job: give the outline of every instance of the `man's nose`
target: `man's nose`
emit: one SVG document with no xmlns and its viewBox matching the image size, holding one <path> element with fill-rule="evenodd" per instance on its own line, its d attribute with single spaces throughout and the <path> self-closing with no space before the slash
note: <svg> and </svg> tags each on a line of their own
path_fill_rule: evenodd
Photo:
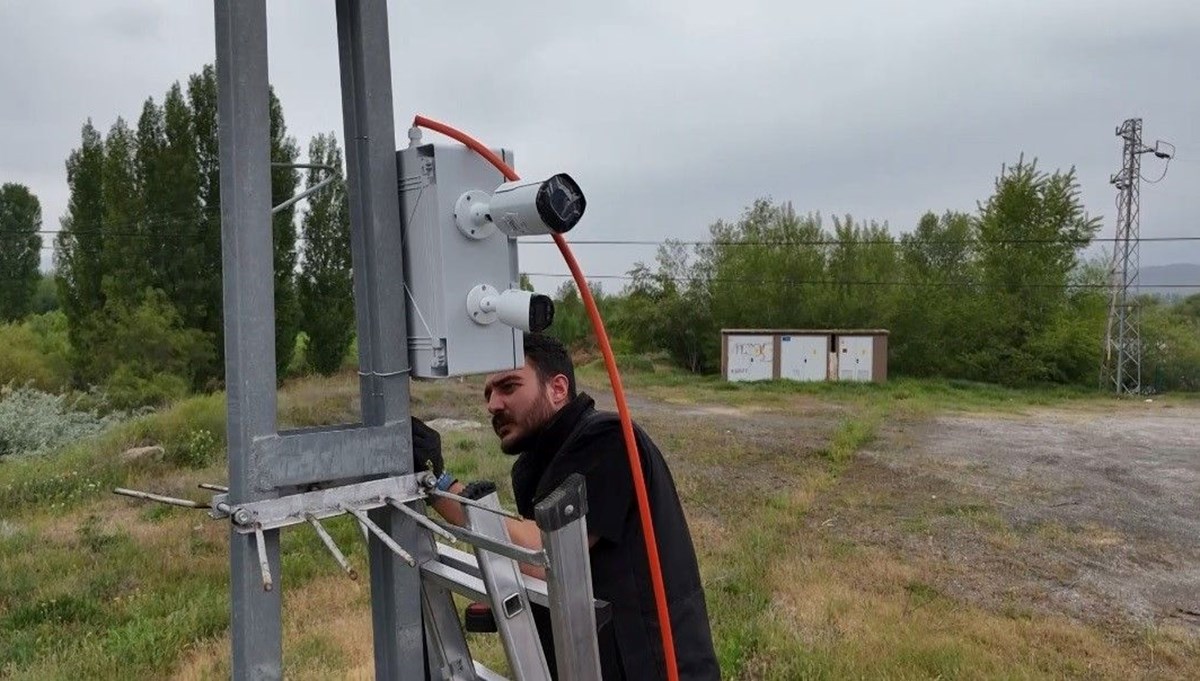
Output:
<svg viewBox="0 0 1200 681">
<path fill-rule="evenodd" d="M 490 414 L 494 415 L 503 409 L 503 403 L 499 395 L 494 393 L 489 398 L 487 402 L 487 409 Z"/>
</svg>

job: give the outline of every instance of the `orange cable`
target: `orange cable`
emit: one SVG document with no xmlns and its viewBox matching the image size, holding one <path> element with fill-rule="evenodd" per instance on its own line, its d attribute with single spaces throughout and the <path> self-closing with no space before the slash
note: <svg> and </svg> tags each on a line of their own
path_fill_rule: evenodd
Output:
<svg viewBox="0 0 1200 681">
<path fill-rule="evenodd" d="M 554 234 L 553 239 L 571 272 L 589 316 L 604 359 L 620 419 L 644 537 L 669 681 L 679 681 L 673 637 L 656 538 L 643 474 L 631 417 L 613 352 L 599 311 L 584 275 L 565 239 L 559 234 Z M 413 125 L 441 133 L 458 141 L 473 150 L 498 169 L 509 182 L 519 180 L 518 174 L 498 156 L 476 139 L 446 124 L 419 115 L 414 118 Z"/>
</svg>

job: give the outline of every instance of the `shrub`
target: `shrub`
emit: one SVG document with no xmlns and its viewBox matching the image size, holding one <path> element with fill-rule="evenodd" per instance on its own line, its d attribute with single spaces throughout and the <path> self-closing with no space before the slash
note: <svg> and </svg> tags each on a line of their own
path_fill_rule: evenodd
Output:
<svg viewBox="0 0 1200 681">
<path fill-rule="evenodd" d="M 51 392 L 62 389 L 68 384 L 70 368 L 68 360 L 69 354 L 65 316 L 60 312 L 53 312 L 41 315 L 34 315 L 17 324 L 0 325 L 0 376 L 0 385 L 31 385 L 40 390 Z"/>
<path fill-rule="evenodd" d="M 188 394 L 188 381 L 182 377 L 171 373 L 139 374 L 130 364 L 121 364 L 104 383 L 103 391 L 108 403 L 116 409 L 129 409 L 146 405 L 160 405 L 180 399 Z"/>
<path fill-rule="evenodd" d="M 121 414 L 112 414 L 102 417 L 91 411 L 77 411 L 75 403 L 64 396 L 50 394 L 28 386 L 17 389 L 0 388 L 0 457 L 31 455 L 41 453 L 66 442 L 97 433 L 118 422 Z"/>
<path fill-rule="evenodd" d="M 99 338 L 88 350 L 87 379 L 102 386 L 112 405 L 119 408 L 129 408 L 147 405 L 157 406 L 182 397 L 215 359 L 209 335 L 200 330 L 184 327 L 178 313 L 160 290 L 148 289 L 136 306 L 111 301 L 105 308 Z"/>
<path fill-rule="evenodd" d="M 190 432 L 187 436 L 183 444 L 171 458 L 174 462 L 187 467 L 196 469 L 203 468 L 215 460 L 222 447 L 221 443 L 211 430 L 203 429 L 198 429 Z"/>
</svg>

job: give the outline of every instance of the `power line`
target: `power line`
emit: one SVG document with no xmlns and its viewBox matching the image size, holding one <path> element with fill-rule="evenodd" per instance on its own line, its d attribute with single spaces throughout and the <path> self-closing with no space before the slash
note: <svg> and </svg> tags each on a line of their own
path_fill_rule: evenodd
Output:
<svg viewBox="0 0 1200 681">
<path fill-rule="evenodd" d="M 664 276 L 652 273 L 648 278 L 660 281 L 665 279 L 677 282 L 693 282 L 743 284 L 765 286 L 856 286 L 930 288 L 986 289 L 999 287 L 976 281 L 936 282 L 816 279 L 703 277 L 705 276 Z M 1110 284 L 1088 283 L 1034 283 L 1021 283 L 1005 289 L 1066 289 L 1071 290 L 1108 289 Z M 587 280 L 613 280 L 630 281 L 641 278 L 626 274 L 599 274 L 586 276 Z M 1148 288 L 1169 289 L 1200 289 L 1200 282 L 1188 284 L 1169 284 L 1147 285 Z M 573 274 L 557 272 L 523 272 L 522 276 L 560 278 L 572 278 Z M 17 282 L 21 279 L 0 279 L 0 282 Z"/>
<path fill-rule="evenodd" d="M 906 243 L 900 239 L 888 240 L 842 240 L 834 239 L 800 240 L 691 241 L 667 239 L 653 240 L 597 240 L 582 239 L 568 241 L 573 246 L 654 246 L 671 245 L 694 246 L 735 247 L 759 246 L 764 247 L 824 246 L 885 246 L 900 247 L 908 244 L 931 245 L 986 245 L 1085 244 L 1117 242 L 1118 237 L 1097 237 L 1076 239 L 1030 238 L 994 239 L 989 240 L 973 239 L 913 239 Z M 159 238 L 175 236 L 216 238 L 220 236 L 217 232 L 199 234 L 194 231 L 115 232 L 102 230 L 71 230 L 68 234 L 125 238 Z M 1167 236 L 1163 237 L 1142 237 L 1141 242 L 1200 242 L 1200 236 Z M 519 243 L 537 245 L 553 245 L 554 241 L 530 240 Z M 57 235 L 65 232 L 52 230 L 36 230 L 38 235 Z M 0 235 L 11 234 L 26 234 L 30 232 L 0 231 Z"/>
<path fill-rule="evenodd" d="M 665 278 L 677 282 L 698 282 L 760 285 L 821 286 L 866 286 L 889 287 L 934 288 L 968 288 L 981 289 L 994 288 L 990 285 L 972 281 L 950 282 L 880 281 L 862 280 L 850 280 L 844 281 L 831 279 L 817 280 L 777 278 L 766 279 L 732 278 L 720 277 L 677 276 Z M 1073 283 L 1024 283 L 1009 289 L 1109 289 L 1109 284 Z M 618 280 L 629 281 L 640 278 L 630 275 L 602 274 L 586 276 L 587 280 Z M 1149 285 L 1148 288 L 1175 289 L 1200 289 L 1200 282 L 1190 284 L 1171 284 Z M 523 272 L 522 275 L 531 277 L 572 278 L 572 273 Z M 0 280 L 5 283 L 24 281 L 13 278 Z M 665 279 L 660 275 L 651 275 L 650 278 L 660 280 Z"/>
<path fill-rule="evenodd" d="M 1156 184 L 1162 181 L 1165 177 L 1169 169 L 1171 159 L 1167 157 L 1167 159 L 1162 172 L 1158 178 L 1153 180 L 1147 178 L 1139 172 L 1139 176 L 1141 180 L 1150 184 Z"/>
<path fill-rule="evenodd" d="M 981 289 L 992 288 L 992 285 L 971 281 L 949 282 L 882 281 L 858 280 L 843 281 L 834 279 L 814 280 L 777 278 L 767 279 L 758 279 L 688 276 L 675 276 L 649 275 L 649 279 L 666 279 L 677 282 L 698 282 L 744 284 L 773 286 L 784 285 L 865 286 L 931 288 L 972 288 Z M 1024 283 L 1010 288 L 1021 289 L 1108 289 L 1110 285 L 1098 283 Z M 630 275 L 603 274 L 585 276 L 589 280 L 617 280 L 630 281 L 641 278 Z M 1153 286 L 1153 288 L 1182 289 L 1200 289 L 1200 282 L 1193 284 L 1166 284 Z M 573 278 L 571 273 L 525 272 L 525 276 L 537 276 L 559 278 Z"/>
<path fill-rule="evenodd" d="M 659 246 L 664 245 L 737 247 L 744 246 L 825 246 L 856 245 L 905 246 L 904 242 L 899 239 L 887 240 L 838 240 L 834 239 L 775 241 L 754 240 L 738 241 L 689 241 L 665 239 L 661 240 L 595 240 L 582 239 L 568 241 L 571 246 L 582 245 Z M 1056 244 L 1082 244 L 1114 242 L 1118 239 L 1111 237 L 1097 237 L 1083 239 L 1022 238 L 985 240 L 977 239 L 913 239 L 908 243 L 946 245 L 960 245 L 964 244 L 985 245 Z M 1179 242 L 1200 241 L 1200 236 L 1170 236 L 1168 237 L 1145 237 L 1140 240 L 1146 242 Z M 520 241 L 521 244 L 554 245 L 553 241 L 538 240 Z"/>
</svg>

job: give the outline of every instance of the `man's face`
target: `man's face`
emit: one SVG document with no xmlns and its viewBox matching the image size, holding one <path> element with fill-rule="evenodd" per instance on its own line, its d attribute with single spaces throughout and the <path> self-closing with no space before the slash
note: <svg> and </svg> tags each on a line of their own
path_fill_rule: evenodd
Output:
<svg viewBox="0 0 1200 681">
<path fill-rule="evenodd" d="M 560 405 L 555 393 L 554 382 L 541 383 L 535 369 L 527 362 L 521 369 L 501 372 L 489 376 L 485 384 L 484 395 L 494 430 L 499 437 L 502 451 L 511 454 L 523 451 L 532 436 L 536 434 L 555 413 Z"/>
</svg>

